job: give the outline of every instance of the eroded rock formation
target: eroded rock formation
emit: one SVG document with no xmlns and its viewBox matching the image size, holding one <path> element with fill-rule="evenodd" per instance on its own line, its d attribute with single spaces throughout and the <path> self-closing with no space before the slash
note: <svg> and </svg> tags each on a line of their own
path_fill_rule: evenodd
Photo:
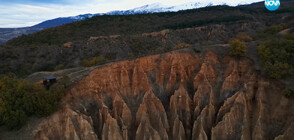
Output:
<svg viewBox="0 0 294 140">
<path fill-rule="evenodd" d="M 235 140 L 239 139 L 246 140 L 266 140 L 270 139 L 283 140 L 294 138 L 294 105 L 293 100 L 287 99 L 282 96 L 283 85 L 276 81 L 267 80 L 258 75 L 251 60 L 244 58 L 236 59 L 228 57 L 220 58 L 210 50 L 200 56 L 194 53 L 182 52 L 173 52 L 165 54 L 146 57 L 134 60 L 109 64 L 93 71 L 71 89 L 63 101 L 61 109 L 43 121 L 34 133 L 36 140 L 54 139 L 101 140 L 220 140 Z"/>
</svg>

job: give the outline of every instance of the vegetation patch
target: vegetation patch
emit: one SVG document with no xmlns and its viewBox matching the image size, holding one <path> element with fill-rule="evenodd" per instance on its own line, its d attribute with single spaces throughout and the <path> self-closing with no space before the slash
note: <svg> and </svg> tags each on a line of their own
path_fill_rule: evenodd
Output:
<svg viewBox="0 0 294 140">
<path fill-rule="evenodd" d="M 200 44 L 203 45 L 212 45 L 213 43 L 213 41 L 207 40 L 209 41 L 204 41 Z"/>
<path fill-rule="evenodd" d="M 264 29 L 258 32 L 257 33 L 254 37 L 256 40 L 259 39 L 275 38 L 277 33 L 287 28 L 287 25 L 286 25 L 282 23 L 283 24 L 275 25 L 274 25 L 267 27 Z"/>
<path fill-rule="evenodd" d="M 68 85 L 68 79 L 66 78 L 61 79 L 58 83 L 53 85 L 49 90 L 46 90 L 43 85 L 39 84 L 32 84 L 25 80 L 16 78 L 12 75 L 8 76 L 3 76 L 0 80 L 0 125 L 4 125 L 10 129 L 18 129 L 22 127 L 26 122 L 28 117 L 33 116 L 46 116 L 57 110 L 61 99 L 64 96 L 66 88 Z"/>
<path fill-rule="evenodd" d="M 232 38 L 229 42 L 230 47 L 229 51 L 229 55 L 235 57 L 241 57 L 246 56 L 247 52 L 246 48 L 246 44 L 244 43 L 245 42 L 238 39 L 233 38 L 233 40 Z"/>
<path fill-rule="evenodd" d="M 85 67 L 89 67 L 105 63 L 106 59 L 104 58 L 106 57 L 100 56 L 96 57 L 91 58 L 93 59 L 87 60 L 89 59 L 85 59 L 82 61 L 82 65 Z"/>
<path fill-rule="evenodd" d="M 284 89 L 282 93 L 283 95 L 284 96 L 287 98 L 290 98 L 294 96 L 294 92 L 293 91 L 289 89 L 285 89 L 285 91 Z"/>
<path fill-rule="evenodd" d="M 289 35 L 282 37 L 284 38 L 276 39 L 271 39 L 267 40 L 263 43 L 258 46 L 258 53 L 263 66 L 263 71 L 266 75 L 270 77 L 270 78 L 279 79 L 283 78 L 287 76 L 293 75 L 294 71 L 294 65 L 293 61 L 294 57 L 294 47 L 293 49 L 294 41 L 294 34 L 289 34 Z"/>
<path fill-rule="evenodd" d="M 192 45 L 190 44 L 185 43 L 181 43 L 176 45 L 172 48 L 177 49 L 179 49 L 192 47 Z"/>
<path fill-rule="evenodd" d="M 236 38 L 245 42 L 249 42 L 253 40 L 253 38 L 245 33 L 242 32 L 237 34 Z"/>
<path fill-rule="evenodd" d="M 226 23 L 230 22 L 234 22 L 244 20 L 248 20 L 252 19 L 250 17 L 242 16 L 229 16 L 227 17 L 216 18 L 210 19 L 200 20 L 188 22 L 179 23 L 167 25 L 163 26 L 162 29 L 181 29 L 193 27 L 205 25 L 214 24 Z"/>
</svg>

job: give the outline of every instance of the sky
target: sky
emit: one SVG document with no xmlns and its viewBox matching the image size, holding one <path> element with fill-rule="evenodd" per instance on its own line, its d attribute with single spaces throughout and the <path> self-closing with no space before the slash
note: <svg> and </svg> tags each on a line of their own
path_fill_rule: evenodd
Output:
<svg viewBox="0 0 294 140">
<path fill-rule="evenodd" d="M 126 10 L 131 9 L 142 6 L 148 4 L 156 3 L 160 3 L 167 6 L 174 6 L 186 3 L 192 2 L 196 2 L 207 1 L 207 0 L 0 0 L 0 28 L 22 27 L 31 26 L 39 23 L 43 21 L 60 17 L 76 16 L 77 15 L 90 13 L 92 14 L 99 13 L 103 13 L 115 10 Z M 240 0 L 210 0 L 211 2 L 238 3 L 242 1 Z M 262 0 L 241 0 L 250 3 L 251 2 L 260 1 Z"/>
</svg>

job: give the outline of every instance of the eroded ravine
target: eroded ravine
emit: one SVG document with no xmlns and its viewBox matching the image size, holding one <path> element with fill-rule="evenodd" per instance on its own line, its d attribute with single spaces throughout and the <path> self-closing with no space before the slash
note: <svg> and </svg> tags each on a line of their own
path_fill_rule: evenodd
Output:
<svg viewBox="0 0 294 140">
<path fill-rule="evenodd" d="M 220 58 L 210 50 L 200 56 L 194 53 L 180 52 L 172 52 L 161 55 L 150 56 L 129 61 L 125 61 L 109 64 L 93 71 L 71 89 L 63 101 L 61 109 L 43 121 L 35 132 L 35 139 L 82 139 L 89 140 L 93 139 L 108 140 L 219 140 L 240 139 L 244 140 L 259 139 L 289 139 L 294 136 L 294 115 L 293 111 L 294 107 L 293 101 L 283 97 L 281 93 L 283 86 L 275 81 L 269 81 L 264 79 L 256 73 L 253 62 L 246 58 L 236 59 L 228 57 Z"/>
</svg>

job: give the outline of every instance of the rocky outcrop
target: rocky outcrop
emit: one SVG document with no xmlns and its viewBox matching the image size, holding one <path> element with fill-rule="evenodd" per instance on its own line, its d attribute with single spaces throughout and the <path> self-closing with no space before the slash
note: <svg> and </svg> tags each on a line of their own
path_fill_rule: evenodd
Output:
<svg viewBox="0 0 294 140">
<path fill-rule="evenodd" d="M 284 140 L 293 139 L 294 134 L 294 103 L 292 99 L 285 98 L 280 94 L 284 87 L 280 82 L 265 79 L 258 75 L 254 68 L 254 62 L 246 58 L 219 57 L 210 50 L 200 55 L 189 52 L 174 52 L 141 58 L 134 60 L 112 63 L 94 70 L 86 77 L 77 83 L 68 93 L 62 103 L 62 109 L 44 120 L 34 132 L 35 139 L 66 139 L 89 140 L 93 139 L 108 140 L 221 140 L 234 140 L 238 139 L 247 140 L 267 139 Z"/>
<path fill-rule="evenodd" d="M 77 112 L 73 111 L 75 110 L 70 109 L 68 105 L 66 105 L 62 110 L 56 113 L 50 117 L 50 119 L 44 121 L 37 131 L 36 135 L 34 136 L 38 139 L 46 140 L 49 139 L 62 139 L 66 140 L 79 139 L 83 139 L 94 140 L 98 139 L 97 135 L 94 132 L 93 123 L 92 119 L 84 114 Z"/>
</svg>

